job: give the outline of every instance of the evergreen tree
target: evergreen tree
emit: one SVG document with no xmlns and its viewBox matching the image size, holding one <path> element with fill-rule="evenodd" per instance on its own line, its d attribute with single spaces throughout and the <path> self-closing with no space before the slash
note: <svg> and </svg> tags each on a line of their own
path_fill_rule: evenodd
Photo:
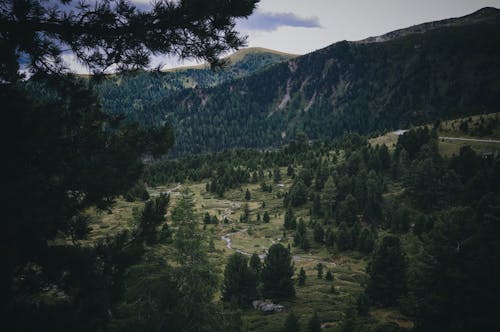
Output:
<svg viewBox="0 0 500 332">
<path fill-rule="evenodd" d="M 249 266 L 250 270 L 257 278 L 257 280 L 259 280 L 261 271 L 262 271 L 262 263 L 259 257 L 256 253 L 253 253 L 250 259 Z"/>
<path fill-rule="evenodd" d="M 375 243 L 375 238 L 374 234 L 370 230 L 365 228 L 360 234 L 358 241 L 358 250 L 362 252 L 363 253 L 367 254 L 371 253 L 374 247 Z"/>
<path fill-rule="evenodd" d="M 121 296 L 124 270 L 141 255 L 142 245 L 122 232 L 93 246 L 53 245 L 60 239 L 76 235 L 70 224 L 73 219 L 89 209 L 108 210 L 118 196 L 126 193 L 137 183 L 143 168 L 143 156 L 163 156 L 173 144 L 173 132 L 169 126 L 142 128 L 130 122 L 121 122 L 120 117 L 104 114 L 93 88 L 93 78 L 82 80 L 66 75 L 65 55 L 72 55 L 92 72 L 99 73 L 110 67 L 120 70 L 134 70 L 147 67 L 152 54 L 177 55 L 186 58 L 205 59 L 215 66 L 221 63 L 217 57 L 243 45 L 244 39 L 236 33 L 234 20 L 251 15 L 257 1 L 213 1 L 201 7 L 189 1 L 163 2 L 138 7 L 127 1 L 76 2 L 67 0 L 47 1 L 36 0 L 24 1 L 7 0 L 1 2 L 0 72 L 2 111 L 11 131 L 23 135 L 3 151 L 10 157 L 4 166 L 10 176 L 2 183 L 11 198 L 4 214 L 12 221 L 2 227 L 1 252 L 17 253 L 5 258 L 2 272 L 1 307 L 6 326 L 16 326 L 20 330 L 68 331 L 76 328 L 83 331 L 97 331 L 105 329 L 113 305 Z M 68 299 L 53 305 L 43 305 L 32 295 L 45 293 L 43 289 L 35 289 L 27 296 L 12 291 L 25 288 L 19 282 L 31 266 L 36 266 L 41 288 L 50 285 Z M 139 232 L 151 239 L 160 212 L 150 202 L 143 215 Z M 190 325 L 194 331 L 200 326 L 213 327 L 205 313 L 214 308 L 204 300 L 191 306 L 197 313 L 185 312 L 197 322 Z M 158 330 L 165 326 L 187 331 L 187 325 L 176 325 L 170 320 L 154 320 L 156 311 L 141 316 L 153 318 L 134 330 Z M 166 273 L 161 281 L 164 304 L 173 302 L 171 274 Z M 206 287 L 192 282 L 203 299 L 211 299 L 211 280 L 205 278 Z M 141 284 L 130 290 L 138 303 L 152 293 L 141 294 Z M 29 82 L 25 81 L 21 70 L 33 74 Z M 205 274 L 193 272 L 193 277 L 204 279 Z M 160 303 L 153 301 L 148 309 Z M 30 202 L 29 210 L 25 208 L 25 202 Z"/>
<path fill-rule="evenodd" d="M 245 223 L 251 222 L 250 221 L 250 214 L 249 205 L 246 203 L 245 203 L 243 208 L 243 212 L 240 216 L 240 222 Z"/>
<path fill-rule="evenodd" d="M 146 202 L 139 219 L 139 230 L 141 237 L 145 239 L 148 243 L 153 243 L 156 241 L 157 235 L 156 229 L 161 223 L 165 221 L 166 208 L 168 204 L 169 200 L 169 195 L 160 195 L 159 197 L 150 200 Z"/>
<path fill-rule="evenodd" d="M 292 310 L 287 316 L 286 320 L 285 321 L 283 331 L 286 332 L 300 332 L 300 325 L 299 320 Z"/>
<path fill-rule="evenodd" d="M 299 270 L 298 281 L 298 285 L 300 286 L 304 286 L 307 278 L 305 271 L 301 266 L 300 272 Z"/>
<path fill-rule="evenodd" d="M 205 214 L 203 220 L 204 224 L 207 225 L 205 224 L 210 224 L 211 222 L 211 218 L 208 212 L 205 212 Z"/>
<path fill-rule="evenodd" d="M 356 330 L 356 314 L 355 310 L 351 305 L 346 311 L 343 319 L 340 325 L 340 331 L 343 332 L 355 332 Z"/>
<path fill-rule="evenodd" d="M 1 55 L 5 62 L 10 64 L 11 68 L 2 66 L 0 80 L 11 81 L 17 74 L 20 52 L 29 57 L 30 69 L 35 72 L 64 72 L 63 50 L 70 50 L 81 62 L 94 71 L 101 71 L 115 64 L 118 69 L 131 70 L 147 67 L 152 54 L 177 54 L 185 58 L 193 58 L 204 59 L 216 66 L 222 63 L 217 57 L 232 49 L 242 47 L 245 40 L 234 31 L 234 19 L 250 16 L 258 1 L 237 2 L 213 1 L 210 6 L 198 8 L 191 3 L 179 2 L 174 4 L 162 3 L 149 7 L 137 7 L 128 2 L 112 3 L 101 3 L 97 6 L 74 6 L 70 12 L 66 11 L 61 7 L 69 1 L 51 4 L 41 1 L 28 1 L 20 8 L 20 4 L 7 6 L 1 14 L 3 31 L 10 36 L 9 43 L 4 45 Z M 172 16 L 177 16 L 178 20 L 172 21 Z M 212 20 L 215 15 L 221 20 Z M 20 22 L 24 22 L 20 33 Z M 128 38 L 122 38 L 126 33 Z"/>
<path fill-rule="evenodd" d="M 312 201 L 313 199 L 312 211 L 312 215 L 316 217 L 320 217 L 322 214 L 321 204 L 320 195 L 316 193 L 312 193 L 313 196 Z"/>
<path fill-rule="evenodd" d="M 500 302 L 498 295 L 499 289 L 498 276 L 500 269 L 499 264 L 491 264 L 500 256 L 500 249 L 498 241 L 500 234 L 500 198 L 498 194 L 486 196 L 480 200 L 481 207 L 474 210 L 468 207 L 456 207 L 448 210 L 441 215 L 433 228 L 425 239 L 425 255 L 419 259 L 419 274 L 411 278 L 410 290 L 414 295 L 413 309 L 416 317 L 415 321 L 416 331 L 495 331 L 499 329 L 500 323 L 497 318 L 497 309 Z M 426 258 L 432 256 L 432 261 Z"/>
<path fill-rule="evenodd" d="M 264 261 L 263 269 L 261 274 L 262 286 L 262 291 L 264 296 L 270 298 L 279 300 L 292 297 L 295 295 L 295 291 L 292 279 L 294 272 L 292 257 L 288 249 L 287 249 L 280 244 L 273 244 L 269 249 L 268 253 Z"/>
<path fill-rule="evenodd" d="M 339 231 L 337 232 L 336 241 L 337 246 L 340 251 L 350 250 L 350 249 L 354 248 L 354 244 L 349 230 L 346 226 L 345 224 L 341 224 Z"/>
<path fill-rule="evenodd" d="M 303 205 L 307 200 L 307 188 L 301 179 L 299 178 L 292 186 L 290 190 L 289 195 L 290 202 L 292 206 L 297 207 Z"/>
<path fill-rule="evenodd" d="M 358 296 L 356 304 L 358 313 L 361 315 L 365 316 L 368 315 L 370 307 L 370 300 L 365 291 Z"/>
<path fill-rule="evenodd" d="M 249 201 L 251 198 L 251 194 L 248 188 L 247 187 L 245 194 L 245 200 Z"/>
<path fill-rule="evenodd" d="M 288 207 L 285 214 L 284 221 L 284 225 L 285 229 L 295 229 L 297 225 L 297 223 L 296 218 L 292 209 L 289 205 Z"/>
<path fill-rule="evenodd" d="M 270 222 L 270 217 L 268 212 L 266 211 L 265 210 L 263 217 L 263 222 L 268 223 Z"/>
<path fill-rule="evenodd" d="M 282 180 L 280 171 L 279 167 L 275 167 L 273 170 L 273 174 L 274 182 L 277 183 L 281 182 L 281 180 Z"/>
<path fill-rule="evenodd" d="M 370 277 L 368 283 L 366 291 L 371 300 L 382 305 L 387 306 L 395 305 L 400 297 L 404 295 L 406 291 L 406 278 L 407 264 L 405 255 L 401 246 L 399 238 L 392 236 L 387 236 L 383 238 L 379 248 L 377 248 L 367 269 L 368 273 Z"/>
<path fill-rule="evenodd" d="M 324 241 L 324 230 L 320 223 L 316 223 L 314 226 L 313 232 L 314 240 L 319 243 L 323 243 Z"/>
<path fill-rule="evenodd" d="M 307 238 L 307 232 L 306 227 L 304 222 L 301 218 L 298 222 L 294 238 L 294 244 L 304 250 L 308 249 L 309 247 L 309 242 Z"/>
<path fill-rule="evenodd" d="M 332 230 L 331 228 L 328 228 L 326 232 L 325 239 L 325 244 L 330 247 L 333 247 L 335 244 L 335 234 Z"/>
<path fill-rule="evenodd" d="M 198 228 L 198 223 L 195 212 L 194 194 L 187 189 L 184 189 L 176 202 L 176 206 L 172 209 L 171 216 L 172 222 L 177 228 L 177 229 L 174 235 L 174 242 L 173 244 L 176 251 L 175 259 L 179 262 L 185 264 L 196 264 L 206 260 L 205 247 L 204 249 L 203 242 L 204 238 L 203 235 Z"/>
<path fill-rule="evenodd" d="M 222 287 L 222 300 L 228 302 L 235 302 L 242 306 L 249 305 L 251 299 L 256 296 L 256 281 L 257 283 L 256 275 L 248 268 L 248 259 L 243 254 L 235 253 L 230 256 L 224 271 L 224 279 Z"/>
<path fill-rule="evenodd" d="M 345 199 L 345 200 L 340 203 L 338 208 L 337 215 L 338 222 L 345 223 L 349 225 L 353 225 L 357 220 L 357 202 L 355 198 L 350 193 Z"/>
<path fill-rule="evenodd" d="M 368 174 L 366 181 L 366 196 L 367 194 L 364 210 L 365 217 L 371 220 L 379 218 L 381 215 L 381 209 L 382 195 L 383 189 L 381 184 L 375 172 L 372 169 Z"/>
<path fill-rule="evenodd" d="M 331 219 L 334 215 L 334 211 L 337 203 L 337 195 L 338 197 L 337 187 L 334 180 L 331 175 L 326 182 L 324 186 L 323 191 L 321 198 L 321 210 L 327 220 Z"/>
<path fill-rule="evenodd" d="M 325 276 L 325 280 L 329 281 L 333 281 L 334 280 L 333 273 L 329 270 L 328 270 Z"/>
<path fill-rule="evenodd" d="M 321 324 L 318 316 L 316 311 L 314 311 L 314 313 L 308 323 L 308 332 L 320 332 L 321 330 Z"/>
<path fill-rule="evenodd" d="M 164 223 L 160 231 L 160 233 L 159 240 L 162 241 L 169 243 L 172 239 L 172 231 L 167 223 Z"/>
<path fill-rule="evenodd" d="M 322 279 L 323 277 L 323 271 L 324 265 L 322 263 L 318 263 L 315 268 L 317 271 L 317 277 L 318 279 Z"/>
</svg>

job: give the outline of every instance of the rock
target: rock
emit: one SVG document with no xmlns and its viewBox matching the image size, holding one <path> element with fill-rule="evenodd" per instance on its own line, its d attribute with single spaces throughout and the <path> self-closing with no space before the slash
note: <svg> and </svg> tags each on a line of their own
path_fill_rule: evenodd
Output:
<svg viewBox="0 0 500 332">
<path fill-rule="evenodd" d="M 266 299 L 267 300 L 255 300 L 252 302 L 253 308 L 261 311 L 266 313 L 275 312 L 280 312 L 284 310 L 284 306 L 283 305 L 275 304 L 270 300 Z"/>
</svg>

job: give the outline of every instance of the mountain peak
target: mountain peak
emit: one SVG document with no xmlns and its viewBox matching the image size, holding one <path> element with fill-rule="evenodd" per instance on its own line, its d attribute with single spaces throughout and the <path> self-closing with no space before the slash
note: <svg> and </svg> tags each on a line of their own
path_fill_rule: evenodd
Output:
<svg viewBox="0 0 500 332">
<path fill-rule="evenodd" d="M 355 42 L 358 43 L 372 43 L 388 41 L 397 38 L 413 34 L 424 33 L 428 31 L 446 27 L 469 25 L 483 23 L 492 23 L 500 21 L 500 9 L 492 7 L 484 7 L 470 14 L 460 17 L 447 19 L 420 24 L 397 30 L 378 36 L 371 37 Z"/>
<path fill-rule="evenodd" d="M 246 55 L 251 54 L 265 54 L 265 53 L 278 55 L 282 56 L 286 58 L 291 58 L 299 56 L 300 55 L 291 54 L 279 51 L 261 47 L 249 47 L 247 48 L 243 48 L 238 50 L 232 54 L 227 57 L 227 59 L 228 59 L 233 63 L 237 62 L 243 59 Z"/>
<path fill-rule="evenodd" d="M 265 48 L 261 47 L 249 47 L 247 48 L 242 48 L 227 56 L 223 58 L 229 61 L 229 65 L 233 65 L 243 60 L 246 56 L 251 55 L 256 55 L 260 54 L 264 55 L 277 56 L 286 60 L 299 56 L 300 55 L 291 54 L 275 50 Z M 191 69 L 207 69 L 211 67 L 207 63 L 203 63 L 198 65 L 177 67 L 164 70 L 162 71 L 169 72 L 176 72 Z"/>
</svg>

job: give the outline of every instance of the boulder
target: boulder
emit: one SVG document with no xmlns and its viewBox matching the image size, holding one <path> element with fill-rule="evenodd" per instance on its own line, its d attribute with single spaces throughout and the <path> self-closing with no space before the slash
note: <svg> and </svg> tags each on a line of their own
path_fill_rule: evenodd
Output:
<svg viewBox="0 0 500 332">
<path fill-rule="evenodd" d="M 271 300 L 267 299 L 265 300 L 255 300 L 252 302 L 253 308 L 261 311 L 267 313 L 276 312 L 280 312 L 284 310 L 284 305 L 274 304 Z"/>
</svg>

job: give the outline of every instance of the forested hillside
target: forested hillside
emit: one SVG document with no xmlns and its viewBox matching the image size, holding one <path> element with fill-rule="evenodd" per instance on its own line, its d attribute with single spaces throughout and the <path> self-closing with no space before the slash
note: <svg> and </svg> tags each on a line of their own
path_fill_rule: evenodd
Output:
<svg viewBox="0 0 500 332">
<path fill-rule="evenodd" d="M 211 70 L 209 65 L 203 65 L 160 71 L 143 71 L 138 73 L 117 75 L 111 75 L 98 85 L 97 89 L 101 97 L 104 109 L 111 114 L 126 114 L 130 119 L 145 123 L 154 123 L 160 119 L 151 113 L 152 105 L 156 105 L 165 98 L 170 98 L 184 89 L 190 89 L 205 88 L 218 85 L 222 83 L 246 76 L 273 64 L 293 58 L 294 55 L 283 53 L 261 48 L 249 48 L 238 51 L 226 58 L 226 65 L 223 69 Z"/>
<path fill-rule="evenodd" d="M 434 120 L 462 115 L 498 111 L 500 104 L 498 97 L 500 69 L 500 15 L 497 9 L 487 8 L 464 18 L 426 25 L 421 30 L 414 27 L 385 36 L 382 41 L 340 42 L 315 52 L 277 64 L 246 77 L 210 87 L 200 85 L 190 89 L 175 89 L 178 93 L 166 94 L 158 103 L 156 98 L 145 98 L 152 101 L 146 105 L 143 101 L 129 100 L 124 89 L 124 96 L 114 96 L 110 93 L 104 94 L 104 107 L 109 111 L 133 114 L 133 118 L 149 124 L 167 121 L 175 126 L 177 139 L 173 154 L 198 153 L 232 147 L 263 147 L 276 146 L 303 130 L 312 140 L 336 137 L 347 131 L 366 133 L 430 122 Z M 143 90 L 144 94 L 154 93 L 160 88 L 151 82 L 142 85 L 134 86 L 133 90 Z M 153 79 L 151 74 L 144 76 L 147 80 Z M 119 106 L 110 106 L 119 101 Z"/>
<path fill-rule="evenodd" d="M 243 331 L 299 331 L 286 327 L 310 324 L 314 317 L 328 331 L 459 331 L 498 330 L 493 309 L 498 306 L 497 266 L 492 263 L 499 255 L 498 236 L 499 163 L 498 154 L 480 154 L 469 146 L 462 147 L 458 153 L 446 158 L 441 153 L 442 143 L 436 138 L 442 130 L 447 130 L 447 124 L 413 129 L 400 136 L 391 151 L 384 145 L 369 145 L 365 137 L 350 133 L 335 141 L 308 143 L 304 136 L 277 151 L 234 150 L 164 161 L 147 166 L 143 176 L 153 194 L 167 190 L 173 200 L 182 199 L 182 189 L 191 188 L 209 243 L 211 260 L 226 267 L 220 269 L 222 301 L 226 308 L 242 308 Z M 263 313 L 250 307 L 251 300 L 269 298 L 285 307 L 285 312 Z M 168 250 L 170 243 L 161 239 L 163 229 L 156 234 L 157 246 Z M 132 322 L 137 321 L 137 313 L 129 317 Z"/>
</svg>

